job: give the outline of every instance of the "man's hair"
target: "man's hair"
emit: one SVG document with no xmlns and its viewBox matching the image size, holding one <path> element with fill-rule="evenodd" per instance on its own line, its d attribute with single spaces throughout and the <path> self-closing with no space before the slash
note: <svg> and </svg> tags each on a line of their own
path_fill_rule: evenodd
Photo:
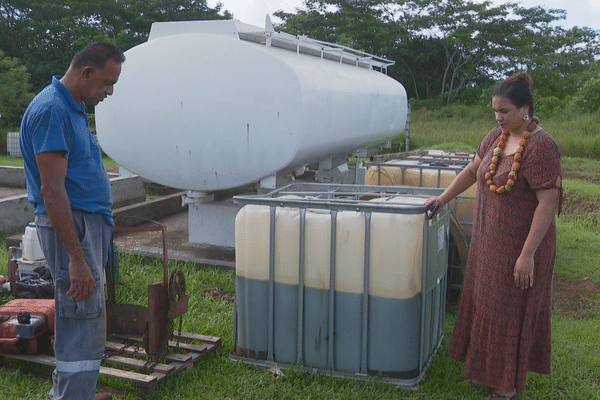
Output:
<svg viewBox="0 0 600 400">
<path fill-rule="evenodd" d="M 112 60 L 121 65 L 125 61 L 125 57 L 121 49 L 117 46 L 111 43 L 105 42 L 93 42 L 77 53 L 73 58 L 71 63 L 71 67 L 78 69 L 88 65 L 98 69 L 104 69 L 108 60 Z"/>
</svg>

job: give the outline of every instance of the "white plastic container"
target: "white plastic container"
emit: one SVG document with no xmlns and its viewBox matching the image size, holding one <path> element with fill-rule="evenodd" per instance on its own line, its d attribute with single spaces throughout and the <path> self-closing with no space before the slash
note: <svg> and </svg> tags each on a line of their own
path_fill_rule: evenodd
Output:
<svg viewBox="0 0 600 400">
<path fill-rule="evenodd" d="M 0 286 L 0 292 L 4 294 L 9 294 L 11 293 L 10 282 L 5 282 L 7 283 L 2 284 L 2 286 Z"/>
<path fill-rule="evenodd" d="M 34 261 L 26 260 L 22 258 L 17 259 L 17 263 L 18 279 L 21 280 L 30 277 L 36 279 L 40 278 L 40 274 L 34 271 L 40 267 L 47 267 L 47 263 L 46 260 Z"/>
<path fill-rule="evenodd" d="M 7 154 L 12 157 L 21 157 L 20 142 L 20 133 L 18 132 L 8 132 L 7 135 Z"/>
<path fill-rule="evenodd" d="M 45 258 L 37 235 L 37 231 L 36 226 L 34 222 L 30 222 L 26 228 L 22 240 L 22 257 L 24 260 L 35 261 L 44 260 Z"/>
</svg>

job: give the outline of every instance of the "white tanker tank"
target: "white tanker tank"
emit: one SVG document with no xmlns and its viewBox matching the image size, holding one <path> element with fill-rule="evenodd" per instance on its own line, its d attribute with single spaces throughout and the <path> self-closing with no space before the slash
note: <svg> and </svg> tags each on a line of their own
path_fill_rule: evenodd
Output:
<svg viewBox="0 0 600 400">
<path fill-rule="evenodd" d="M 99 142 L 106 154 L 126 169 L 154 182 L 181 189 L 208 192 L 239 187 L 258 182 L 271 189 L 283 182 L 282 177 L 302 175 L 306 167 L 321 165 L 320 170 L 349 154 L 386 142 L 405 128 L 407 113 L 407 99 L 403 85 L 385 74 L 390 61 L 340 46 L 274 31 L 268 19 L 265 30 L 233 20 L 216 21 L 170 22 L 153 24 L 148 41 L 127 51 L 121 74 L 112 96 L 96 107 L 96 123 Z"/>
</svg>

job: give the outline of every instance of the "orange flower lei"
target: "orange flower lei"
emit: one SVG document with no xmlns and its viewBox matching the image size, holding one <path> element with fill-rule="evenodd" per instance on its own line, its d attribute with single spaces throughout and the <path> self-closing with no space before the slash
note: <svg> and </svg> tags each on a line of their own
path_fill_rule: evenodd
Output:
<svg viewBox="0 0 600 400">
<path fill-rule="evenodd" d="M 518 147 L 514 155 L 514 160 L 505 185 L 501 186 L 497 186 L 493 184 L 492 178 L 496 173 L 498 163 L 503 154 L 506 143 L 511 132 L 502 132 L 500 141 L 498 145 L 494 150 L 492 160 L 489 169 L 485 176 L 486 182 L 492 192 L 500 194 L 510 192 L 517 178 L 517 171 L 519 170 L 525 148 L 533 130 L 535 130 L 540 120 L 537 116 L 533 118 L 527 129 L 523 134 Z"/>
</svg>

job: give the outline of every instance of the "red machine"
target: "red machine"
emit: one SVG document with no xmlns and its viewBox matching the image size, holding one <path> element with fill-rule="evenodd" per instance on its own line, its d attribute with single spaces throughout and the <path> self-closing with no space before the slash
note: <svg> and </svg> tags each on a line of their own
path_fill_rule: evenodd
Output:
<svg viewBox="0 0 600 400">
<path fill-rule="evenodd" d="M 53 299 L 16 299 L 0 307 L 0 353 L 9 354 L 34 354 L 44 351 L 50 346 L 52 337 L 54 330 L 55 308 L 55 303 Z"/>
</svg>

